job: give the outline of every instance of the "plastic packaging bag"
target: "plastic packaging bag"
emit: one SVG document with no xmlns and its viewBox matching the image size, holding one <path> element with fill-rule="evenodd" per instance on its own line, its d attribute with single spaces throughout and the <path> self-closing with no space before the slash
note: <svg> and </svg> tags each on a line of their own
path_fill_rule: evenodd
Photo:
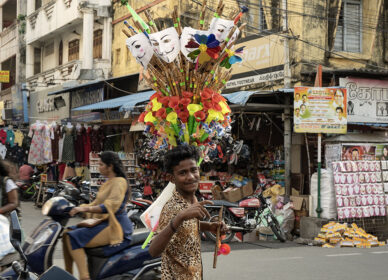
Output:
<svg viewBox="0 0 388 280">
<path fill-rule="evenodd" d="M 15 250 L 10 242 L 9 222 L 8 220 L 5 216 L 1 215 L 0 216 L 0 258 L 2 258 L 8 254 L 11 253 L 13 253 Z"/>
<path fill-rule="evenodd" d="M 292 209 L 292 205 L 291 203 L 287 203 L 281 210 L 277 210 L 276 213 L 276 215 L 281 215 L 283 218 L 283 222 L 282 220 L 281 227 L 282 229 L 286 235 L 291 234 L 291 233 L 294 228 L 294 223 L 295 219 L 294 210 Z"/>
</svg>

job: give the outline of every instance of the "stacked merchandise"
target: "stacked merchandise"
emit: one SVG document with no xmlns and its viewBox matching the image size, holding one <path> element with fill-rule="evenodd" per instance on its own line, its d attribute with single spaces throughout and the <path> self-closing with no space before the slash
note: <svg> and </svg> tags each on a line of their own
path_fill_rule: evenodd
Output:
<svg viewBox="0 0 388 280">
<path fill-rule="evenodd" d="M 356 218 L 364 218 L 378 216 L 386 216 L 386 202 L 382 180 L 380 161 L 342 161 L 340 162 L 333 162 L 334 182 L 339 219 Z"/>
<path fill-rule="evenodd" d="M 353 222 L 350 226 L 346 223 L 342 224 L 340 223 L 330 222 L 322 227 L 321 231 L 318 235 L 314 240 L 322 244 L 322 247 L 326 248 L 343 247 L 372 248 L 370 247 L 386 246 L 385 242 L 379 242 L 377 237 L 367 233 L 363 229 L 359 227 Z"/>
<path fill-rule="evenodd" d="M 381 163 L 382 181 L 384 189 L 384 190 L 386 197 L 386 203 L 388 206 L 388 161 L 386 160 L 382 160 Z"/>
<path fill-rule="evenodd" d="M 270 187 L 276 184 L 278 184 L 284 187 L 285 183 L 285 169 L 284 164 L 285 166 L 283 147 L 268 146 L 259 154 L 258 169 L 258 178 L 261 185 L 266 187 Z"/>
</svg>

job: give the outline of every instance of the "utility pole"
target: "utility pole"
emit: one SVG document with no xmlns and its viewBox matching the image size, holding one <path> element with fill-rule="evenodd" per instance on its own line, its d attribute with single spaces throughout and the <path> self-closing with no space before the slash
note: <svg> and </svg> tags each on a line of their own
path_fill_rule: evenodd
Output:
<svg viewBox="0 0 388 280">
<path fill-rule="evenodd" d="M 286 107 L 284 110 L 284 148 L 285 170 L 285 192 L 287 196 L 291 195 L 291 144 L 292 138 L 291 121 L 290 98 L 288 93 L 284 93 L 285 97 L 285 103 Z M 283 41 L 284 43 L 284 55 L 285 59 L 284 66 L 284 88 L 289 89 L 291 86 L 291 73 L 290 69 L 289 48 L 289 42 L 287 37 L 288 33 L 287 5 L 287 0 L 282 0 L 282 10 L 283 28 L 283 32 L 286 36 Z"/>
</svg>

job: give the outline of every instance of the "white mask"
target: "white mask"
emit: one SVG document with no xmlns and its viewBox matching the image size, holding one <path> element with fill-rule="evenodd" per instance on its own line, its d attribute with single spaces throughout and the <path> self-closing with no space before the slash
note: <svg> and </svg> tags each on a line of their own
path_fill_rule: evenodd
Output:
<svg viewBox="0 0 388 280">
<path fill-rule="evenodd" d="M 153 51 L 150 43 L 148 39 L 145 35 L 144 33 L 140 33 L 133 36 L 132 36 L 126 40 L 126 44 L 129 49 L 131 53 L 135 58 L 137 62 L 143 66 L 146 70 L 148 64 L 151 59 L 153 55 Z"/>
<path fill-rule="evenodd" d="M 224 43 L 225 40 L 234 26 L 234 21 L 232 20 L 227 20 L 219 18 L 213 18 L 210 25 L 210 30 L 209 28 L 210 33 L 214 34 L 216 38 L 220 43 L 220 44 Z M 237 38 L 239 34 L 239 29 L 236 29 L 229 41 L 228 45 L 235 41 Z"/>
<path fill-rule="evenodd" d="M 156 33 L 154 33 L 149 35 L 153 50 L 156 55 L 163 60 L 168 63 L 173 62 L 178 55 L 180 50 L 180 45 L 179 36 L 174 27 L 171 27 Z"/>
<path fill-rule="evenodd" d="M 197 30 L 190 27 L 185 27 L 182 32 L 180 41 L 181 51 L 186 58 L 191 62 L 194 63 L 195 61 L 196 60 L 191 60 L 187 55 L 196 49 L 190 48 L 186 48 L 185 46 L 190 42 L 188 41 L 194 40 L 196 43 L 194 36 L 195 34 L 204 35 L 208 36 L 210 33 L 209 31 L 201 30 Z"/>
</svg>

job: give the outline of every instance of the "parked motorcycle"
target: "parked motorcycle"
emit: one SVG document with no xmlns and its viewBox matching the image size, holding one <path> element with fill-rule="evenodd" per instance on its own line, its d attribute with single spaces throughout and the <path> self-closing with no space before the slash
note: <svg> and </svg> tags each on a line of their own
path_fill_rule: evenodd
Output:
<svg viewBox="0 0 388 280">
<path fill-rule="evenodd" d="M 19 189 L 20 199 L 23 201 L 28 201 L 33 200 L 36 194 L 36 189 L 37 189 L 36 185 L 40 182 L 40 174 L 35 174 L 31 177 L 30 181 L 26 181 L 20 180 L 16 181 L 16 185 L 17 185 Z"/>
<path fill-rule="evenodd" d="M 264 219 L 279 241 L 284 242 L 286 241 L 286 237 L 278 221 L 272 211 L 270 203 L 267 198 L 264 198 L 261 192 L 256 194 L 251 197 L 243 200 L 238 203 L 233 203 L 222 200 L 213 200 L 213 205 L 205 205 L 211 216 L 208 222 L 214 222 L 218 221 L 219 209 L 224 205 L 224 214 L 223 212 L 224 221 L 231 231 L 227 234 L 223 242 L 227 243 L 232 240 L 236 232 L 249 233 L 256 229 L 256 227 L 262 223 Z M 213 241 L 217 240 L 215 234 L 209 232 L 205 232 L 206 237 Z"/>
<path fill-rule="evenodd" d="M 82 177 L 74 177 L 69 179 L 59 182 L 57 186 L 57 191 L 51 196 L 60 196 L 66 198 L 68 201 L 77 206 L 84 203 L 89 203 L 94 200 L 95 197 L 98 190 L 90 188 L 90 182 L 86 181 L 80 182 Z M 47 190 L 50 192 L 52 190 Z"/>
<path fill-rule="evenodd" d="M 148 246 L 142 250 L 142 245 L 148 236 L 148 232 L 134 233 L 131 241 L 123 241 L 120 245 L 111 247 L 110 245 L 94 248 L 84 248 L 88 259 L 88 265 L 91 279 L 96 280 L 142 279 L 144 277 L 148 277 L 152 274 L 159 274 L 161 262 L 161 258 L 152 258 L 148 252 Z M 27 237 L 23 246 L 27 266 L 29 270 L 39 275 L 43 273 L 52 266 L 54 249 L 70 217 L 68 213 L 75 206 L 62 197 L 54 197 L 46 202 L 42 208 L 42 213 L 48 217 L 41 222 L 29 237 Z M 18 276 L 14 271 L 7 271 L 0 276 L 16 280 Z"/>
<path fill-rule="evenodd" d="M 11 216 L 10 231 L 11 238 L 10 239 L 11 243 L 18 253 L 23 261 L 23 265 L 19 261 L 15 261 L 12 263 L 12 267 L 0 274 L 0 279 L 8 279 L 29 280 L 33 280 L 38 279 L 37 275 L 31 272 L 29 267 L 29 263 L 26 255 L 25 255 L 21 245 L 22 239 L 22 232 L 21 228 L 16 211 L 12 211 L 10 215 Z M 75 280 L 77 279 L 64 270 L 56 266 L 52 266 L 40 275 L 39 279 L 44 280 L 60 279 L 63 280 Z"/>
<path fill-rule="evenodd" d="M 137 198 L 129 201 L 127 205 L 127 214 L 133 223 L 134 229 L 143 228 L 145 227 L 140 218 L 140 217 L 148 208 L 152 203 L 152 201 L 141 198 Z"/>
</svg>

